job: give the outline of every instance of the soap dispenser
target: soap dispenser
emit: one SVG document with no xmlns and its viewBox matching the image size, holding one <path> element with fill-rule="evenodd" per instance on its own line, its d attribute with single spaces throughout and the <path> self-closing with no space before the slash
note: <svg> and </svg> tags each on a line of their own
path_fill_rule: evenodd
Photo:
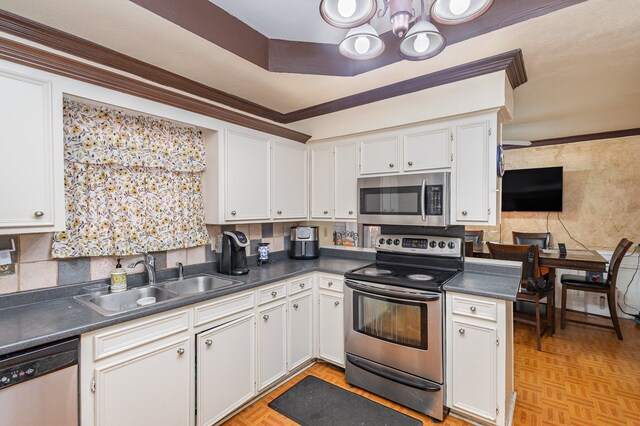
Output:
<svg viewBox="0 0 640 426">
<path fill-rule="evenodd" d="M 115 271 L 111 273 L 111 284 L 110 288 L 111 292 L 119 292 L 127 290 L 127 276 L 126 271 L 122 267 L 120 263 L 122 259 L 118 257 Z"/>
</svg>

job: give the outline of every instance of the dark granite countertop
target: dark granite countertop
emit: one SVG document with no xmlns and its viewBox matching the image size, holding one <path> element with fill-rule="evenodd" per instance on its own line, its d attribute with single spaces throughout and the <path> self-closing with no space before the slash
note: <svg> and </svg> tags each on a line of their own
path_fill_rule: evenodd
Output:
<svg viewBox="0 0 640 426">
<path fill-rule="evenodd" d="M 198 294 L 174 299 L 167 302 L 108 317 L 103 316 L 71 297 L 64 297 L 0 309 L 0 355 L 29 348 L 85 333 L 116 324 L 212 299 L 312 272 L 323 272 L 343 275 L 347 271 L 369 264 L 373 260 L 359 258 L 349 255 L 339 257 L 324 255 L 315 260 L 301 260 L 281 259 L 261 267 L 251 266 L 248 275 L 233 278 L 242 284 L 215 292 Z"/>
<path fill-rule="evenodd" d="M 520 287 L 521 265 L 517 262 L 498 261 L 490 259 L 472 259 L 465 261 L 465 270 L 446 283 L 442 288 L 446 291 L 461 293 L 511 301 L 515 301 Z"/>
</svg>

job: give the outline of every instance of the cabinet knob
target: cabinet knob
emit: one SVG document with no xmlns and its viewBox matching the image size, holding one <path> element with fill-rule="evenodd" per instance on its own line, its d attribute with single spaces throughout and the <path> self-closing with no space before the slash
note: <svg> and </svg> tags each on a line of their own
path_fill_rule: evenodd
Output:
<svg viewBox="0 0 640 426">
<path fill-rule="evenodd" d="M 178 355 L 182 356 L 185 352 L 185 349 L 183 348 L 179 348 L 177 351 Z"/>
<path fill-rule="evenodd" d="M 207 339 L 205 342 L 205 343 L 207 346 L 211 346 L 213 342 L 212 341 L 211 339 Z"/>
<path fill-rule="evenodd" d="M 298 304 L 293 304 L 293 308 L 296 309 L 298 309 Z"/>
<path fill-rule="evenodd" d="M 263 318 L 266 322 L 269 318 L 269 315 L 263 315 Z"/>
<path fill-rule="evenodd" d="M 338 306 L 340 303 L 340 301 L 335 301 L 334 304 L 336 306 Z"/>
<path fill-rule="evenodd" d="M 460 334 L 464 334 L 465 332 L 466 331 L 462 328 L 460 328 L 459 331 Z"/>
<path fill-rule="evenodd" d="M 276 291 L 272 291 L 271 293 L 272 297 L 276 297 L 277 296 L 277 292 Z"/>
<path fill-rule="evenodd" d="M 465 216 L 469 213 L 465 210 L 463 212 L 462 210 L 462 215 Z"/>
<path fill-rule="evenodd" d="M 471 306 L 470 309 L 470 311 L 474 312 L 476 311 L 476 307 L 475 306 Z"/>
<path fill-rule="evenodd" d="M 302 290 L 305 286 L 305 283 L 300 283 L 299 286 Z"/>
<path fill-rule="evenodd" d="M 236 215 L 236 211 L 234 210 L 232 210 L 231 213 L 231 215 L 235 216 Z"/>
<path fill-rule="evenodd" d="M 44 212 L 40 211 L 35 211 L 34 214 L 35 217 L 40 218 L 44 216 Z"/>
<path fill-rule="evenodd" d="M 389 163 L 389 167 L 392 168 L 394 167 L 394 163 Z"/>
<path fill-rule="evenodd" d="M 333 282 L 328 282 L 328 286 L 331 287 L 333 284 Z"/>
<path fill-rule="evenodd" d="M 408 166 L 412 166 L 413 164 L 413 162 L 409 161 L 408 164 Z"/>
<path fill-rule="evenodd" d="M 329 211 L 325 210 L 324 209 L 323 214 L 327 215 L 325 214 L 328 214 L 328 212 Z"/>
<path fill-rule="evenodd" d="M 354 214 L 353 213 L 353 211 L 351 210 L 347 213 L 350 215 Z"/>
<path fill-rule="evenodd" d="M 278 215 L 281 215 L 282 213 L 281 209 L 280 211 L 279 209 L 277 212 Z"/>
</svg>

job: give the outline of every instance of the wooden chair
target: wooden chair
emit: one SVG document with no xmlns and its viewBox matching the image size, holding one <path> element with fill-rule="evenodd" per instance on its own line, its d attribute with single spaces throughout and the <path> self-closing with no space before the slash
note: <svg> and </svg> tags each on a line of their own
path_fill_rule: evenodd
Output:
<svg viewBox="0 0 640 426">
<path fill-rule="evenodd" d="M 588 280 L 585 276 L 570 274 L 565 274 L 561 275 L 562 293 L 561 316 L 561 328 L 564 329 L 567 321 L 572 322 L 615 330 L 619 340 L 623 340 L 616 309 L 616 285 L 619 268 L 625 254 L 633 244 L 624 237 L 618 244 L 612 256 L 606 278 L 605 282 L 599 282 Z M 609 326 L 595 323 L 570 319 L 566 319 L 566 305 L 567 289 L 589 292 L 601 293 L 605 295 L 607 299 L 610 316 L 613 325 Z M 587 313 L 586 315 L 601 316 Z"/>
<path fill-rule="evenodd" d="M 482 230 L 476 231 L 466 230 L 465 233 L 465 242 L 472 242 L 472 243 L 477 245 L 482 244 L 484 231 Z"/>
<path fill-rule="evenodd" d="M 530 246 L 529 245 L 533 244 L 537 245 L 539 249 L 548 249 L 550 242 L 550 233 L 537 233 L 517 232 L 513 231 L 512 234 L 513 240 L 513 244 Z"/>
<path fill-rule="evenodd" d="M 474 257 L 474 243 L 471 241 L 465 241 L 465 257 Z"/>
<path fill-rule="evenodd" d="M 529 302 L 535 304 L 535 318 L 533 321 L 530 316 L 519 315 L 514 318 L 525 323 L 531 324 L 536 326 L 537 345 L 538 352 L 541 350 L 541 337 L 548 333 L 555 334 L 555 305 L 554 288 L 553 284 L 545 281 L 545 286 L 531 291 L 526 289 L 529 275 L 529 268 L 528 255 L 531 248 L 534 254 L 533 266 L 534 270 L 532 276 L 535 283 L 538 283 L 541 276 L 539 265 L 539 250 L 537 245 L 533 244 L 529 246 L 500 244 L 488 242 L 488 247 L 492 258 L 497 259 L 516 261 L 522 262 L 522 266 L 521 287 L 517 297 L 518 301 Z M 541 300 L 546 299 L 546 317 L 544 327 L 542 327 L 541 314 Z"/>
</svg>

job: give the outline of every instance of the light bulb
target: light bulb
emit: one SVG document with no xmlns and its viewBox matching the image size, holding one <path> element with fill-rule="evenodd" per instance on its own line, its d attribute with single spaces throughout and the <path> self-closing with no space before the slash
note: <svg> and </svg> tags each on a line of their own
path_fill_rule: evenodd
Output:
<svg viewBox="0 0 640 426">
<path fill-rule="evenodd" d="M 429 38 L 426 33 L 420 33 L 415 37 L 414 42 L 414 48 L 416 52 L 420 53 L 424 53 L 428 49 L 430 45 L 430 41 Z"/>
<path fill-rule="evenodd" d="M 450 0 L 449 8 L 450 8 L 451 13 L 457 16 L 460 15 L 464 13 L 469 9 L 470 5 L 470 0 Z"/>
<path fill-rule="evenodd" d="M 342 17 L 347 18 L 351 17 L 356 11 L 356 0 L 339 0 L 337 8 L 338 8 L 338 11 Z"/>
<path fill-rule="evenodd" d="M 370 41 L 368 37 L 364 36 L 358 36 L 355 41 L 354 46 L 356 52 L 360 54 L 364 54 L 368 52 L 370 48 Z"/>
</svg>

